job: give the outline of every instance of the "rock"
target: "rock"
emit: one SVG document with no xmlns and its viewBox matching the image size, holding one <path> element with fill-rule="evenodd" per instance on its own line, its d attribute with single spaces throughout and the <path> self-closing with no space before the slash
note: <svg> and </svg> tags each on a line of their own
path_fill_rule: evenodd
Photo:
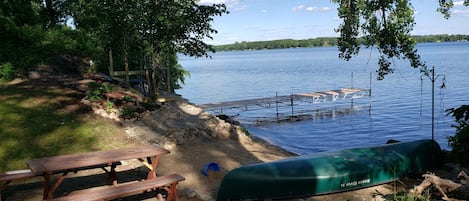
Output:
<svg viewBox="0 0 469 201">
<path fill-rule="evenodd" d="M 170 144 L 166 142 L 163 146 L 165 150 L 166 149 L 169 150 L 173 150 L 175 146 L 172 144 Z"/>
<path fill-rule="evenodd" d="M 28 75 L 28 78 L 31 79 L 40 79 L 41 77 L 40 73 L 36 71 L 30 71 Z"/>
<path fill-rule="evenodd" d="M 227 123 L 229 123 L 235 125 L 240 125 L 240 122 L 235 120 L 230 116 L 223 114 L 219 114 L 221 115 L 217 115 L 215 116 L 222 120 L 226 122 Z"/>
<path fill-rule="evenodd" d="M 400 142 L 400 141 L 392 139 L 390 139 L 385 143 L 388 144 L 396 143 Z"/>
<path fill-rule="evenodd" d="M 464 185 L 469 185 L 469 177 L 465 171 L 461 171 L 457 176 L 457 179 L 460 181 L 458 182 Z"/>
<path fill-rule="evenodd" d="M 375 198 L 375 201 L 386 201 L 386 199 L 381 195 L 377 195 L 373 198 Z"/>
</svg>

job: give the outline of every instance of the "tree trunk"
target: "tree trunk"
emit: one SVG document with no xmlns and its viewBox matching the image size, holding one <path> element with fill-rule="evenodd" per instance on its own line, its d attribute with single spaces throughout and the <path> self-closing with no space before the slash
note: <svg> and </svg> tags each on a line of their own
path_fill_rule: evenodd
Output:
<svg viewBox="0 0 469 201">
<path fill-rule="evenodd" d="M 158 95 L 159 83 L 158 79 L 159 67 L 159 52 L 154 52 L 152 55 L 152 76 L 152 92 L 154 95 Z"/>
<path fill-rule="evenodd" d="M 127 51 L 128 47 L 126 37 L 124 37 L 124 42 L 123 46 L 124 50 L 124 62 L 125 78 L 125 82 L 127 86 L 130 86 L 129 75 L 129 70 L 128 53 L 128 49 Z"/>
<path fill-rule="evenodd" d="M 171 67 L 170 63 L 171 62 L 167 62 L 166 71 L 166 78 L 167 92 L 169 93 L 173 93 L 173 90 L 171 78 Z M 167 60 L 169 61 L 169 59 Z"/>
<path fill-rule="evenodd" d="M 109 62 L 109 73 L 112 78 L 114 75 L 113 63 L 112 48 L 110 48 L 108 52 Z"/>
<path fill-rule="evenodd" d="M 128 56 L 128 52 L 126 48 L 124 51 L 124 61 L 125 75 L 125 79 L 126 85 L 130 86 L 129 75 L 129 67 Z"/>
</svg>

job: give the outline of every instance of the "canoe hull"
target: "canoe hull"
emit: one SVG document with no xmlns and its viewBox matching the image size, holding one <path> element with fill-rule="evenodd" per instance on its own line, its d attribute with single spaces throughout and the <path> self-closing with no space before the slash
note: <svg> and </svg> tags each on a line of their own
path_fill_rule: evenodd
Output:
<svg viewBox="0 0 469 201">
<path fill-rule="evenodd" d="M 300 156 L 272 162 L 256 164 L 240 167 L 231 171 L 224 177 L 219 189 L 217 197 L 218 200 L 276 199 L 325 194 L 357 189 L 388 182 L 413 174 L 418 174 L 435 167 L 436 158 L 442 153 L 438 144 L 431 140 L 419 140 L 410 142 L 396 143 L 377 147 L 357 148 Z"/>
</svg>

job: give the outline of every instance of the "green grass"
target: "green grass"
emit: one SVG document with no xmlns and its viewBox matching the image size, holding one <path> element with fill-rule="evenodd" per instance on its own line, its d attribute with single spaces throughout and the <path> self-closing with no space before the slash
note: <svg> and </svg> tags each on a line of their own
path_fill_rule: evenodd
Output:
<svg viewBox="0 0 469 201">
<path fill-rule="evenodd" d="M 406 192 L 399 192 L 394 195 L 394 200 L 397 201 L 430 201 L 431 199 L 429 194 L 427 193 L 421 196 L 416 196 Z"/>
<path fill-rule="evenodd" d="M 66 108 L 71 104 L 76 102 L 74 95 L 65 93 L 62 89 L 51 87 L 38 87 L 33 84 L 20 84 L 8 86 L 0 82 L 0 172 L 17 169 L 22 169 L 27 168 L 25 161 L 34 158 L 56 155 L 83 152 L 126 146 L 115 141 L 116 136 L 120 131 L 119 127 L 108 120 L 96 117 L 80 111 L 76 111 Z"/>
</svg>

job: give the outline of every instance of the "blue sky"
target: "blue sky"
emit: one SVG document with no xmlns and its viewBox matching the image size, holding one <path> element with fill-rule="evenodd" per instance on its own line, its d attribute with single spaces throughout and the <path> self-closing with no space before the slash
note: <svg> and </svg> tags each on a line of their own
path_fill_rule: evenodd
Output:
<svg viewBox="0 0 469 201">
<path fill-rule="evenodd" d="M 220 17 L 216 17 L 213 23 L 213 27 L 219 32 L 213 35 L 214 39 L 205 41 L 212 45 L 227 44 L 244 41 L 257 41 L 281 39 L 304 39 L 322 37 L 339 36 L 334 30 L 341 22 L 337 15 L 337 5 L 327 0 L 202 0 L 199 2 L 204 4 L 219 3 L 223 3 L 227 6 L 230 13 Z M 438 0 L 410 0 L 416 12 L 415 16 L 416 24 L 412 33 L 414 35 L 445 34 L 469 34 L 469 8 L 462 5 L 463 0 L 454 0 L 455 5 L 452 11 L 452 16 L 449 20 L 444 19 L 443 15 L 437 12 L 438 4 Z"/>
</svg>

